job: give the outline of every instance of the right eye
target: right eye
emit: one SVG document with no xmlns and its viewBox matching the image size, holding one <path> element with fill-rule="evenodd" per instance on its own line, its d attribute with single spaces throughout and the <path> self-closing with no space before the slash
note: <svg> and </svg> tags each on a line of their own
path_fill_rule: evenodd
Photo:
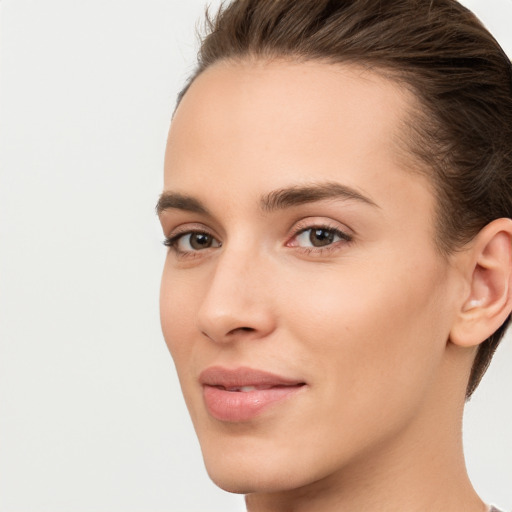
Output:
<svg viewBox="0 0 512 512">
<path fill-rule="evenodd" d="M 206 232 L 198 231 L 187 232 L 178 234 L 165 239 L 164 244 L 179 254 L 185 254 L 200 251 L 205 249 L 221 247 L 221 243 L 210 234 Z"/>
</svg>

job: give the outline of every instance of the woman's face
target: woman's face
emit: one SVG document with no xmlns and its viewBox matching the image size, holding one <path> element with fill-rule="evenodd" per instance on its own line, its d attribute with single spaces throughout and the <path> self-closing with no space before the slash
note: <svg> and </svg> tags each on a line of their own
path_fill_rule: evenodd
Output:
<svg viewBox="0 0 512 512">
<path fill-rule="evenodd" d="M 376 75 L 347 65 L 275 62 L 218 63 L 198 77 L 185 96 L 174 117 L 169 135 L 160 218 L 169 246 L 161 287 L 161 319 L 164 336 L 174 359 L 185 399 L 198 435 L 209 474 L 218 485 L 233 492 L 254 492 L 297 488 L 342 475 L 351 468 L 382 460 L 406 439 L 415 440 L 429 424 L 439 392 L 444 356 L 455 310 L 453 266 L 436 251 L 434 240 L 434 197 L 425 177 L 407 168 L 398 139 L 411 97 L 397 86 Z"/>
</svg>

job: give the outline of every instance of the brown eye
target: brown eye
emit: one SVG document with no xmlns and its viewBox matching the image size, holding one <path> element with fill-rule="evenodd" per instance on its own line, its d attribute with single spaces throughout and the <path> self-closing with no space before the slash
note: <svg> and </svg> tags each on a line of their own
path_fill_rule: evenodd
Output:
<svg viewBox="0 0 512 512">
<path fill-rule="evenodd" d="M 206 233 L 193 233 L 188 236 L 190 237 L 189 242 L 192 249 L 197 250 L 205 249 L 211 247 L 213 242 L 213 237 Z"/>
<path fill-rule="evenodd" d="M 348 242 L 352 240 L 351 236 L 338 229 L 334 228 L 319 226 L 312 226 L 299 232 L 294 238 L 293 242 L 290 244 L 291 246 L 307 248 L 316 248 L 320 249 L 337 243 L 341 241 L 347 241 Z"/>
<path fill-rule="evenodd" d="M 309 230 L 310 232 L 309 236 L 309 240 L 312 246 L 316 247 L 320 247 L 324 246 L 329 245 L 334 242 L 335 236 L 335 231 L 322 228 L 318 229 L 313 229 Z"/>
<path fill-rule="evenodd" d="M 164 244 L 178 253 L 190 253 L 212 248 L 216 248 L 221 246 L 221 243 L 209 233 L 197 231 L 192 231 L 167 238 Z"/>
</svg>

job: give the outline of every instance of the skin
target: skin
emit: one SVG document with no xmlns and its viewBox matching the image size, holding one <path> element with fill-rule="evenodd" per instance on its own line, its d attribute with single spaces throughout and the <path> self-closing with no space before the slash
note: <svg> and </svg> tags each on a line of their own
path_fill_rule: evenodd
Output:
<svg viewBox="0 0 512 512">
<path fill-rule="evenodd" d="M 458 328 L 464 304 L 471 299 L 476 244 L 449 257 L 440 255 L 434 241 L 435 198 L 429 182 L 404 155 L 399 142 L 402 123 L 415 99 L 390 81 L 355 67 L 309 62 L 219 62 L 197 78 L 178 107 L 170 131 L 166 155 L 164 191 L 190 197 L 203 206 L 206 212 L 173 206 L 159 212 L 164 234 L 173 240 L 166 259 L 161 288 L 161 317 L 163 332 L 175 364 L 208 471 L 215 483 L 230 492 L 245 493 L 249 511 L 459 511 L 482 512 L 487 509 L 469 484 L 462 454 L 461 427 L 464 393 L 476 345 Z M 229 423 L 214 419 L 205 408 L 199 374 L 213 364 L 229 368 L 249 366 L 306 382 L 300 393 L 269 408 L 250 421 Z M 347 197 L 326 198 L 274 209 L 262 208 L 262 198 L 276 190 L 325 184 L 345 186 L 366 199 Z M 312 245 L 310 227 L 322 227 L 347 233 L 321 249 Z M 213 239 L 210 248 L 193 248 L 189 233 L 196 231 L 208 233 Z M 460 343 L 451 343 L 450 336 L 459 332 Z"/>
</svg>

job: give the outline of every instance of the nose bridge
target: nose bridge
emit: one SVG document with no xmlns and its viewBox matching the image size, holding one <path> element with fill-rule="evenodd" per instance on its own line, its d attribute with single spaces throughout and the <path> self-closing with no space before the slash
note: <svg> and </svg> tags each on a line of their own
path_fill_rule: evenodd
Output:
<svg viewBox="0 0 512 512">
<path fill-rule="evenodd" d="M 258 251 L 247 247 L 230 247 L 226 245 L 217 257 L 208 286 L 198 313 L 198 326 L 201 331 L 214 341 L 228 341 L 241 336 L 262 337 L 273 330 L 274 323 L 265 276 L 270 274 L 265 271 L 265 260 Z"/>
</svg>

